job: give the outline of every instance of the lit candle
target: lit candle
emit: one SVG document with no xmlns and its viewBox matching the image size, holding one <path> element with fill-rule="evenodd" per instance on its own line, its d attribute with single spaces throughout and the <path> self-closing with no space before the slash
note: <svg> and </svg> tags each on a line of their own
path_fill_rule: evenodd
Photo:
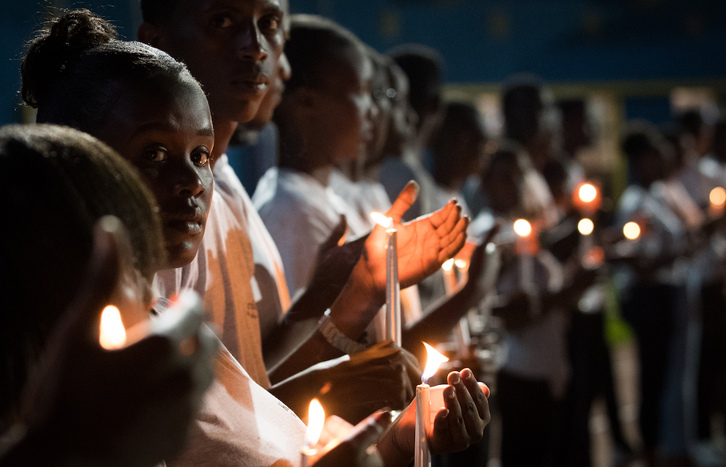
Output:
<svg viewBox="0 0 726 467">
<path fill-rule="evenodd" d="M 579 185 L 573 193 L 573 203 L 576 208 L 587 215 L 593 215 L 600 208 L 601 202 L 600 194 L 598 188 L 592 183 L 587 182 Z"/>
<path fill-rule="evenodd" d="M 460 274 L 462 283 L 466 280 L 467 268 L 468 264 L 466 260 L 452 258 L 443 263 L 442 268 L 444 278 L 445 292 L 447 296 L 452 296 L 456 291 L 458 283 L 456 273 L 457 269 Z M 465 358 L 470 354 L 469 350 L 471 343 L 471 339 L 467 318 L 462 316 L 454 331 L 457 343 L 457 347 L 460 357 Z"/>
<path fill-rule="evenodd" d="M 320 455 L 318 444 L 325 422 L 325 413 L 318 399 L 314 399 L 310 402 L 309 409 L 308 423 L 305 436 L 305 444 L 301 452 L 301 465 L 304 467 L 311 467 Z"/>
<path fill-rule="evenodd" d="M 394 227 L 392 218 L 387 217 L 379 213 L 375 212 L 370 215 L 376 223 L 386 228 L 387 239 L 386 250 L 387 254 L 386 259 L 386 308 L 385 331 L 385 339 L 394 341 L 397 345 L 401 346 L 401 313 L 400 286 L 398 274 L 397 257 L 397 231 Z"/>
<path fill-rule="evenodd" d="M 416 389 L 416 414 L 415 437 L 415 452 L 414 467 L 430 467 L 431 464 L 430 453 L 427 443 L 427 435 L 432 429 L 430 428 L 431 406 L 430 387 L 427 383 L 428 379 L 434 375 L 442 363 L 449 360 L 426 343 L 424 343 L 427 353 L 427 360 L 422 377 L 422 384 L 418 385 Z"/>
<path fill-rule="evenodd" d="M 109 305 L 104 308 L 101 317 L 99 344 L 105 349 L 110 350 L 122 348 L 126 342 L 126 332 L 122 322 L 119 310 L 116 306 Z"/>
<path fill-rule="evenodd" d="M 724 208 L 726 205 L 726 190 L 721 187 L 717 187 L 710 191 L 709 198 L 710 202 L 709 213 L 711 217 L 721 217 L 724 213 Z"/>
<path fill-rule="evenodd" d="M 582 235 L 579 246 L 580 258 L 581 263 L 585 261 L 589 254 L 591 249 L 594 247 L 592 234 L 594 230 L 594 224 L 592 220 L 588 218 L 582 218 L 578 223 L 578 232 Z"/>
</svg>

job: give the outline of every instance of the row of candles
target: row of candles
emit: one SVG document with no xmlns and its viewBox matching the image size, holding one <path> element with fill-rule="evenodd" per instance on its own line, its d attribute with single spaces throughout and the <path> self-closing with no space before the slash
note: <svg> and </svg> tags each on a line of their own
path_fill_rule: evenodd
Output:
<svg viewBox="0 0 726 467">
<path fill-rule="evenodd" d="M 386 284 L 385 337 L 401 345 L 401 316 L 400 285 L 398 275 L 397 232 L 392 219 L 379 213 L 371 213 L 372 219 L 386 229 Z M 315 398 L 310 405 L 305 445 L 302 449 L 302 466 L 310 466 L 321 456 L 340 442 L 352 427 L 336 417 L 326 417 L 322 406 Z M 427 381 L 447 359 L 429 345 L 424 343 L 428 356 L 421 383 L 416 389 L 415 467 L 427 467 L 431 465 L 430 456 L 426 440 L 433 421 L 430 388 Z M 517 219 L 512 226 L 518 237 L 516 248 L 520 261 L 520 276 L 522 291 L 534 294 L 534 257 L 538 249 L 536 231 L 526 219 Z M 102 310 L 99 343 L 105 349 L 112 350 L 122 348 L 126 345 L 127 336 L 118 308 L 111 304 Z M 447 295 L 454 295 L 459 283 L 466 283 L 468 264 L 466 260 L 451 258 L 442 265 Z M 583 183 L 575 192 L 574 205 L 587 216 L 593 216 L 600 207 L 600 193 L 592 183 Z M 717 186 L 710 194 L 710 216 L 717 217 L 723 215 L 726 204 L 726 190 Z M 466 318 L 462 318 L 456 329 L 457 346 L 463 357 L 469 356 L 470 338 Z M 642 229 L 637 222 L 628 222 L 623 228 L 623 236 L 632 242 L 640 237 Z M 578 224 L 578 230 L 587 240 L 593 232 L 595 225 L 590 217 L 583 217 Z M 329 431 L 325 444 L 321 446 L 321 435 L 327 426 Z M 586 239 L 582 253 L 586 255 L 592 246 Z M 434 415 L 442 407 L 435 407 Z"/>
</svg>

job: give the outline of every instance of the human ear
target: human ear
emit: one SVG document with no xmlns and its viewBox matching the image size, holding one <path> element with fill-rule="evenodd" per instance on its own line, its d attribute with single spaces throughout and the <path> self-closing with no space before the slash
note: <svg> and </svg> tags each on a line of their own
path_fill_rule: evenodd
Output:
<svg viewBox="0 0 726 467">
<path fill-rule="evenodd" d="M 148 22 L 143 22 L 139 27 L 137 32 L 137 36 L 139 41 L 147 44 L 157 48 L 161 48 L 159 47 L 161 40 L 161 34 L 158 26 Z"/>
</svg>

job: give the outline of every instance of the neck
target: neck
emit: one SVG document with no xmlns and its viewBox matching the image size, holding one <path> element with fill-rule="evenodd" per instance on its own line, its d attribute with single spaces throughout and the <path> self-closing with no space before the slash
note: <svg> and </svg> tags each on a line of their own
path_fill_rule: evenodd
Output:
<svg viewBox="0 0 726 467">
<path fill-rule="evenodd" d="M 220 121 L 213 119 L 213 124 L 215 135 L 215 142 L 212 154 L 212 170 L 216 162 L 227 150 L 231 139 L 237 127 L 238 123 L 237 122 L 226 120 Z"/>
</svg>

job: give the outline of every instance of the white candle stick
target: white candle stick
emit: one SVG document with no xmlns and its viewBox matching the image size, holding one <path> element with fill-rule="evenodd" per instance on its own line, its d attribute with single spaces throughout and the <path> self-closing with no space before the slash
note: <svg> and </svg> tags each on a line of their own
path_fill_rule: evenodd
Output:
<svg viewBox="0 0 726 467">
<path fill-rule="evenodd" d="M 430 391 L 430 387 L 427 383 L 428 379 L 434 375 L 438 369 L 440 365 L 449 359 L 438 352 L 429 345 L 424 343 L 427 353 L 427 362 L 422 377 L 422 384 L 418 385 L 416 389 L 416 414 L 415 437 L 415 444 L 414 467 L 431 467 L 431 457 L 427 442 L 427 437 L 430 430 L 430 414 L 431 410 Z"/>
<path fill-rule="evenodd" d="M 721 187 L 717 187 L 712 189 L 709 195 L 710 206 L 709 207 L 709 213 L 710 217 L 714 218 L 722 216 L 724 214 L 724 210 L 726 206 L 726 190 Z"/>
<path fill-rule="evenodd" d="M 534 278 L 534 256 L 536 252 L 535 234 L 531 225 L 526 219 L 519 219 L 514 222 L 514 230 L 518 237 L 516 245 L 516 250 L 518 262 L 520 285 L 520 290 L 526 294 L 530 300 L 530 312 L 533 316 L 539 314 L 539 303 Z"/>
<path fill-rule="evenodd" d="M 373 212 L 371 216 L 375 222 L 385 227 L 387 236 L 386 251 L 386 303 L 385 326 L 385 339 L 394 341 L 397 345 L 401 346 L 401 312 L 400 285 L 398 273 L 397 254 L 397 231 L 394 227 L 392 218 Z"/>
</svg>

